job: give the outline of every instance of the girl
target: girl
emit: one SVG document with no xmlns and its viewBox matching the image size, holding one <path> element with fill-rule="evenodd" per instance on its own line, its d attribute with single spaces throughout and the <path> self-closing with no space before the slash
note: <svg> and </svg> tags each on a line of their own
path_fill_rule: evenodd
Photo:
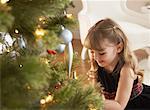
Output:
<svg viewBox="0 0 150 110">
<path fill-rule="evenodd" d="M 128 41 L 126 36 L 121 29 L 119 25 L 112 20 L 110 19 L 103 19 L 95 24 L 89 31 L 84 43 L 85 47 L 86 47 L 92 50 L 94 60 L 95 60 L 97 65 L 95 77 L 96 81 L 101 83 L 101 85 L 104 89 L 103 88 L 103 93 L 105 97 L 104 104 L 104 109 L 107 110 L 146 110 L 150 109 L 150 86 L 149 86 L 142 84 L 138 77 L 139 73 L 142 76 L 137 64 L 137 60 L 131 52 L 128 46 Z"/>
</svg>

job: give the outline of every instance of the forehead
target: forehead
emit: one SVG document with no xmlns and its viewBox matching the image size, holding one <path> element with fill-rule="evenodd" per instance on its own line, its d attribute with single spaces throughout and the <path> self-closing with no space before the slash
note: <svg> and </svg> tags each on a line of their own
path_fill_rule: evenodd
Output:
<svg viewBox="0 0 150 110">
<path fill-rule="evenodd" d="M 114 46 L 113 42 L 112 44 L 108 39 L 104 39 L 100 41 L 96 43 L 95 42 L 95 47 L 97 47 L 92 49 L 98 51 L 103 51 L 109 48 L 115 47 Z"/>
</svg>

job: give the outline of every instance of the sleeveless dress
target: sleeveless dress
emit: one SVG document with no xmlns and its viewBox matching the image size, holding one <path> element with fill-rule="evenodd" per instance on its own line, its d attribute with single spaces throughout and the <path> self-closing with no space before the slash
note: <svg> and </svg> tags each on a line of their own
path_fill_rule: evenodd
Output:
<svg viewBox="0 0 150 110">
<path fill-rule="evenodd" d="M 119 80 L 121 68 L 123 67 L 124 63 L 124 61 L 123 60 L 119 60 L 112 73 L 107 73 L 103 67 L 99 67 L 98 70 L 97 74 L 98 78 L 97 76 L 97 81 L 101 83 L 101 85 L 103 88 L 103 93 L 106 99 L 112 99 L 112 101 L 115 97 L 116 93 Z M 138 77 L 134 82 L 131 95 L 128 103 L 125 109 L 126 110 L 150 110 L 150 86 L 143 84 L 138 82 Z"/>
</svg>

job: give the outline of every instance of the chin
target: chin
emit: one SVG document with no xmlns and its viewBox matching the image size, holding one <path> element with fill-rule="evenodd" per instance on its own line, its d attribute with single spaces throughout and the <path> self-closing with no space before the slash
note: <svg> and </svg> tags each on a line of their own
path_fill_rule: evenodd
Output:
<svg viewBox="0 0 150 110">
<path fill-rule="evenodd" d="M 107 66 L 103 63 L 99 63 L 98 61 L 98 65 L 101 67 L 104 67 Z"/>
</svg>

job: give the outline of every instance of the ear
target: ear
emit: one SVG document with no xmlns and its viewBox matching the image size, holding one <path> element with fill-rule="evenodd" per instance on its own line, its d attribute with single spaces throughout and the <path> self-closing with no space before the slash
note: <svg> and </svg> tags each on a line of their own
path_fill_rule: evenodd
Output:
<svg viewBox="0 0 150 110">
<path fill-rule="evenodd" d="M 123 43 L 121 42 L 117 44 L 117 53 L 120 53 L 123 49 Z"/>
</svg>

